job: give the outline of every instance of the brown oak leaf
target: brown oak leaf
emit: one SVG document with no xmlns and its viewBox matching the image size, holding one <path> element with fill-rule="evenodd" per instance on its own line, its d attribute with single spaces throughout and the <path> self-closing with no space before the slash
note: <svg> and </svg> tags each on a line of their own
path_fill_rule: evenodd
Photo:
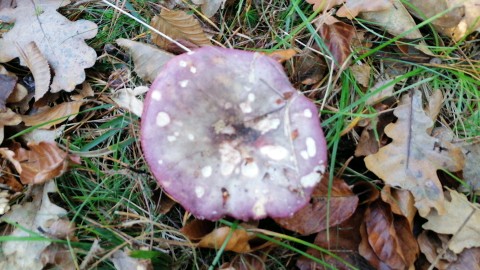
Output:
<svg viewBox="0 0 480 270">
<path fill-rule="evenodd" d="M 445 214 L 444 197 L 441 184 L 435 172 L 440 169 L 446 169 L 450 171 L 460 171 L 464 165 L 464 157 L 460 148 L 447 141 L 443 141 L 430 136 L 426 131 L 433 125 L 433 121 L 427 116 L 423 109 L 421 94 L 418 90 L 409 94 L 404 95 L 399 105 L 393 112 L 398 118 L 396 123 L 389 124 L 385 129 L 385 134 L 392 139 L 391 143 L 379 149 L 377 153 L 368 156 L 364 159 L 366 166 L 387 184 L 409 190 L 415 198 L 415 207 L 419 210 L 419 214 L 424 217 L 428 215 L 431 208 L 435 208 L 439 214 Z"/>
</svg>

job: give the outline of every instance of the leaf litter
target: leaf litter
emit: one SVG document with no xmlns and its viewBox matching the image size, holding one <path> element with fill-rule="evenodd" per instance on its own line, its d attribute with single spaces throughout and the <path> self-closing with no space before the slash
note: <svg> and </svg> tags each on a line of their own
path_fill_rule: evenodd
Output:
<svg viewBox="0 0 480 270">
<path fill-rule="evenodd" d="M 328 179 L 323 179 L 306 207 L 289 218 L 276 219 L 277 224 L 297 235 L 315 235 L 314 244 L 334 252 L 326 255 L 310 247 L 306 252 L 339 269 L 350 269 L 348 265 L 392 269 L 405 269 L 422 264 L 434 264 L 440 269 L 477 269 L 479 249 L 478 226 L 478 203 L 469 201 L 468 197 L 448 187 L 438 175 L 439 170 L 448 170 L 464 178 L 463 192 L 478 192 L 477 162 L 478 158 L 478 143 L 454 143 L 454 136 L 444 137 L 437 135 L 434 122 L 444 120 L 441 115 L 443 99 L 438 90 L 426 98 L 429 104 L 425 107 L 419 90 L 403 93 L 398 104 L 394 103 L 399 85 L 393 85 L 366 101 L 377 112 L 375 117 L 351 126 L 349 131 L 361 133 L 355 156 L 365 156 L 365 166 L 380 179 L 375 187 L 334 178 L 332 186 L 328 187 Z M 63 244 L 53 243 L 47 239 L 74 239 L 74 227 L 66 217 L 66 210 L 51 203 L 48 194 L 57 191 L 50 180 L 67 172 L 71 163 L 80 163 L 78 158 L 60 149 L 54 141 L 64 130 L 66 120 L 74 120 L 95 93 L 86 82 L 80 92 L 87 92 L 69 96 L 61 102 L 53 92 L 73 92 L 85 79 L 85 69 L 94 65 L 97 55 L 84 42 L 96 35 L 97 25 L 81 20 L 71 22 L 56 11 L 70 2 L 39 1 L 36 7 L 26 0 L 21 0 L 14 6 L 2 3 L 0 7 L 0 20 L 15 24 L 11 30 L 2 34 L 0 41 L 0 62 L 6 62 L 18 56 L 21 64 L 28 67 L 35 81 L 33 92 L 20 83 L 16 75 L 1 68 L 0 130 L 3 140 L 3 130 L 20 125 L 38 126 L 50 134 L 27 147 L 5 141 L 6 148 L 1 148 L 2 173 L 0 183 L 9 188 L 0 192 L 0 212 L 4 213 L 2 221 L 9 219 L 12 229 L 5 235 L 38 236 L 48 237 L 43 242 L 6 242 L 2 244 L 3 256 L 7 255 L 0 267 L 24 267 L 40 269 L 47 265 L 55 265 L 63 269 L 75 269 L 70 250 Z M 386 32 L 409 39 L 424 39 L 412 16 L 424 19 L 450 8 L 449 12 L 431 23 L 441 33 L 452 36 L 457 41 L 467 33 L 478 30 L 476 1 L 412 1 L 413 6 L 405 6 L 399 1 L 325 1 L 307 0 L 316 9 L 320 8 L 339 18 L 359 18 L 379 24 L 376 33 Z M 264 269 L 267 258 L 274 249 L 271 243 L 259 242 L 254 233 L 256 229 L 279 230 L 265 220 L 255 223 L 243 223 L 233 232 L 230 227 L 193 219 L 186 213 L 183 220 L 190 220 L 181 231 L 193 242 L 193 247 L 218 249 L 230 237 L 225 249 L 239 254 L 219 269 Z M 350 57 L 366 49 L 357 47 L 355 38 L 361 37 L 362 46 L 370 42 L 351 22 L 336 19 L 330 15 L 330 21 L 319 25 L 319 32 L 339 66 L 353 66 L 352 71 L 363 91 L 374 91 L 394 79 L 382 80 L 368 63 Z M 182 10 L 163 10 L 151 21 L 153 26 L 189 48 L 213 45 L 202 24 L 207 17 L 217 23 L 215 15 L 221 8 L 224 13 L 231 5 L 228 0 L 209 1 L 195 0 L 194 4 L 202 7 L 196 17 Z M 166 62 L 182 51 L 173 44 L 152 32 L 152 41 L 159 47 L 126 39 L 118 39 L 116 43 L 131 55 L 135 72 L 147 85 L 153 81 Z M 327 67 L 318 47 L 305 49 L 295 48 L 268 52 L 286 66 L 292 65 L 293 79 L 302 87 L 317 87 L 324 79 Z M 122 81 L 121 87 L 111 84 L 111 98 L 121 108 L 141 117 L 142 107 L 141 95 L 147 90 L 147 86 L 131 85 Z M 152 268 L 151 261 L 132 258 L 128 249 L 120 249 L 110 258 L 117 269 Z M 14 205 L 9 202 L 22 191 L 23 184 L 30 184 L 32 201 Z M 305 257 L 299 257 L 295 264 L 301 269 L 320 269 L 321 265 Z M 393 52 L 403 54 L 399 59 L 414 60 L 413 49 L 398 43 Z M 426 219 L 423 230 L 416 239 L 412 228 L 419 225 L 418 215 Z M 388 72 L 397 72 L 391 79 L 406 72 L 391 65 Z M 428 55 L 432 54 L 420 41 L 416 47 Z M 19 244 L 19 252 L 14 252 L 10 243 Z M 307 59 L 314 59 L 304 67 L 298 64 Z M 37 214 L 48 213 L 41 220 Z M 20 227 L 12 224 L 21 219 Z M 24 31 L 30 23 L 32 31 Z M 87 258 L 83 267 L 93 259 Z M 170 207 L 161 214 L 172 211 Z"/>
</svg>

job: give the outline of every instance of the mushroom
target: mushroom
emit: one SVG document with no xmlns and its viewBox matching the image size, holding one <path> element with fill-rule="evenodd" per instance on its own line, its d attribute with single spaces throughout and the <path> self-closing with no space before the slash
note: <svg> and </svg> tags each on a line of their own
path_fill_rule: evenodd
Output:
<svg viewBox="0 0 480 270">
<path fill-rule="evenodd" d="M 217 220 L 227 215 L 241 220 L 258 219 L 266 217 L 286 217 L 292 215 L 309 201 L 311 193 L 325 171 L 326 163 L 326 144 L 314 104 L 291 86 L 281 66 L 271 58 L 262 54 L 214 47 L 203 47 L 194 51 L 175 57 L 168 62 L 153 83 L 147 95 L 141 121 L 141 141 L 146 161 L 155 177 L 166 192 L 199 219 Z"/>
</svg>

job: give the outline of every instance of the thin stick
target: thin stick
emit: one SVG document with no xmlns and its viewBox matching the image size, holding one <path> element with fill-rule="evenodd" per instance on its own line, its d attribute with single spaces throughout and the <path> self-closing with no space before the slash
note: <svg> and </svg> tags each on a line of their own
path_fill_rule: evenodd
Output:
<svg viewBox="0 0 480 270">
<path fill-rule="evenodd" d="M 115 9 L 125 15 L 141 24 L 150 30 L 161 36 L 171 42 L 174 43 L 182 49 L 187 52 L 190 52 L 191 50 L 180 43 L 176 41 L 167 35 L 159 31 L 158 30 L 139 19 L 128 13 L 122 9 L 113 4 L 106 0 L 102 0 L 102 2 L 111 7 Z"/>
</svg>

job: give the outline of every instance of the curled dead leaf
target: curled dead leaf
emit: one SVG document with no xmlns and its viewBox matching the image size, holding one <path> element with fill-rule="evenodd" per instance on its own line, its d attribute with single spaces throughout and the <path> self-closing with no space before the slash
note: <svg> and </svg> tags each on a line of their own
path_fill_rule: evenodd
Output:
<svg viewBox="0 0 480 270">
<path fill-rule="evenodd" d="M 284 218 L 276 218 L 274 219 L 278 224 L 287 229 L 294 231 L 303 235 L 309 235 L 323 230 L 341 223 L 352 215 L 356 210 L 358 202 L 358 197 L 352 192 L 350 188 L 342 179 L 334 178 L 331 189 L 330 196 L 330 208 L 327 208 L 328 190 L 328 176 L 324 176 L 324 178 L 312 193 L 310 203 L 295 213 L 292 217 Z M 329 217 L 328 222 L 327 221 L 327 216 Z"/>
<path fill-rule="evenodd" d="M 391 211 L 388 205 L 378 200 L 370 205 L 365 214 L 365 221 L 361 228 L 362 238 L 359 248 L 359 252 L 374 266 L 378 269 L 407 269 L 412 267 L 419 253 L 419 249 L 407 219 L 401 216 L 394 216 Z"/>
<path fill-rule="evenodd" d="M 59 176 L 66 172 L 70 163 L 80 164 L 80 159 L 76 156 L 70 155 L 63 151 L 54 143 L 41 142 L 39 143 L 28 143 L 29 150 L 19 147 L 15 148 L 15 158 L 21 165 L 22 169 L 20 175 L 20 179 L 23 184 L 40 184 Z"/>
<path fill-rule="evenodd" d="M 335 60 L 335 66 L 339 68 L 345 65 L 351 53 L 351 44 L 355 34 L 355 30 L 353 26 L 347 24 L 342 22 L 336 22 L 332 24 L 322 24 L 319 31 L 325 43 L 332 55 Z"/>
<path fill-rule="evenodd" d="M 226 240 L 231 232 L 231 236 L 225 248 L 225 249 L 239 253 L 245 253 L 253 251 L 249 241 L 255 238 L 254 234 L 248 232 L 244 229 L 237 229 L 232 232 L 230 227 L 224 226 L 216 228 L 214 222 L 202 220 L 194 220 L 182 228 L 181 232 L 193 241 L 198 241 L 197 245 L 199 247 L 219 249 Z M 252 227 L 250 225 L 243 223 L 239 225 L 245 228 L 246 227 Z"/>
<path fill-rule="evenodd" d="M 24 48 L 18 47 L 19 53 L 23 61 L 30 70 L 32 72 L 35 83 L 35 93 L 34 97 L 37 102 L 41 98 L 48 92 L 51 78 L 50 69 L 48 62 L 34 41 L 27 43 Z"/>
</svg>

